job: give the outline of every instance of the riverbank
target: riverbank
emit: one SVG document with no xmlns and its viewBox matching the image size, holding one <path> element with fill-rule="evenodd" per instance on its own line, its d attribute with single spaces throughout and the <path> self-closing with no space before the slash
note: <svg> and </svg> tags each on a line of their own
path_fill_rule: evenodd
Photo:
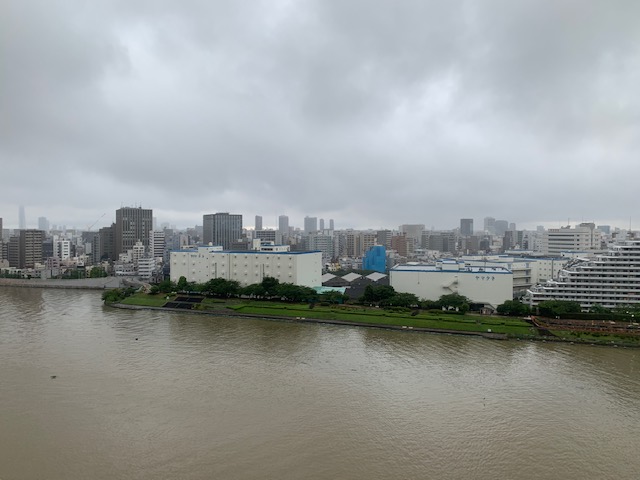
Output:
<svg viewBox="0 0 640 480">
<path fill-rule="evenodd" d="M 0 278 L 0 287 L 5 286 L 31 288 L 45 288 L 66 289 L 99 290 L 121 288 L 124 280 L 120 277 L 103 277 L 101 278 L 71 279 L 41 279 L 37 278 L 27 279 L 20 279 Z"/>
<path fill-rule="evenodd" d="M 325 319 L 308 317 L 243 313 L 232 310 L 223 311 L 205 310 L 189 310 L 178 308 L 147 306 L 149 305 L 134 305 L 118 303 L 107 304 L 108 306 L 116 308 L 132 310 L 150 310 L 163 311 L 201 315 L 258 319 L 274 321 L 281 321 L 295 323 L 306 323 L 325 324 L 393 330 L 456 335 L 477 336 L 490 339 L 501 340 L 506 340 L 510 338 L 507 334 L 499 333 L 458 330 L 441 329 L 422 327 L 417 327 L 406 325 L 398 325 L 330 319 Z"/>
<path fill-rule="evenodd" d="M 562 342 L 576 344 L 629 347 L 640 347 L 640 337 L 600 335 L 561 331 L 553 332 L 540 330 L 528 320 L 515 318 L 469 314 L 465 315 L 423 311 L 403 312 L 387 311 L 383 309 L 351 305 L 316 305 L 312 308 L 307 304 L 296 304 L 235 299 L 225 300 L 206 298 L 196 296 L 136 294 L 109 306 L 126 309 L 165 311 L 225 317 L 237 317 L 301 323 L 318 323 L 369 328 L 455 335 L 476 336 L 484 338 L 504 340 L 508 339 Z"/>
</svg>

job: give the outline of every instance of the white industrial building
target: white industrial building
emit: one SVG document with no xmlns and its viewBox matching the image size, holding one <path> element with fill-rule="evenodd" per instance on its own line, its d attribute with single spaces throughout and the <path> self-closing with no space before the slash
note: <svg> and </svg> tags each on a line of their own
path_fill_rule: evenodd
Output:
<svg viewBox="0 0 640 480">
<path fill-rule="evenodd" d="M 170 263 L 170 279 L 176 283 L 183 275 L 189 282 L 204 283 L 215 278 L 238 281 L 243 286 L 260 283 L 264 277 L 272 277 L 277 279 L 282 283 L 291 283 L 296 285 L 312 287 L 321 286 L 322 264 L 322 252 L 297 252 L 285 251 L 268 246 L 267 250 L 255 251 L 225 251 L 220 247 L 206 246 L 188 250 L 172 251 Z"/>
<path fill-rule="evenodd" d="M 503 267 L 513 272 L 513 291 L 514 297 L 523 294 L 534 285 L 556 277 L 560 271 L 571 259 L 567 257 L 528 257 L 509 255 L 469 255 L 460 257 L 466 266 L 475 267 Z"/>
<path fill-rule="evenodd" d="M 394 266 L 390 271 L 390 284 L 396 291 L 406 293 L 414 293 L 419 299 L 428 300 L 437 300 L 443 295 L 456 293 L 469 298 L 472 302 L 485 304 L 495 307 L 513 298 L 513 273 L 508 269 L 501 267 L 476 267 L 468 266 L 459 261 L 447 259 L 440 261 L 433 265 L 419 264 L 407 264 Z"/>
<path fill-rule="evenodd" d="M 601 243 L 602 237 L 600 231 L 596 229 L 595 224 L 591 223 L 583 223 L 573 229 L 569 226 L 556 229 L 550 229 L 544 232 L 542 239 L 542 254 L 550 256 L 561 256 L 563 252 L 570 251 L 591 251 L 601 249 Z"/>
</svg>

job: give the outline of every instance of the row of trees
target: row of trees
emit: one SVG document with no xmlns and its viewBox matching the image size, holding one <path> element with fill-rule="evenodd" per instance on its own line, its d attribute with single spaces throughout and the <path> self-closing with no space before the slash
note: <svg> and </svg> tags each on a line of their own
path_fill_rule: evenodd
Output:
<svg viewBox="0 0 640 480">
<path fill-rule="evenodd" d="M 393 306 L 415 308 L 445 310 L 452 310 L 463 313 L 467 312 L 470 307 L 470 301 L 467 297 L 457 294 L 442 295 L 437 301 L 425 300 L 420 300 L 415 294 L 396 292 L 392 286 L 384 285 L 368 285 L 359 300 L 363 304 L 375 304 L 384 307 Z"/>
<path fill-rule="evenodd" d="M 280 283 L 278 279 L 271 277 L 266 277 L 259 283 L 242 287 L 238 281 L 216 278 L 202 284 L 187 281 L 185 277 L 180 277 L 177 283 L 166 280 L 157 285 L 151 287 L 149 294 L 180 292 L 185 293 L 195 293 L 218 298 L 226 298 L 247 297 L 268 300 L 276 300 L 290 302 L 305 302 L 314 303 L 318 302 L 339 303 L 345 302 L 349 297 L 336 291 L 318 294 L 313 288 L 286 283 Z"/>
</svg>

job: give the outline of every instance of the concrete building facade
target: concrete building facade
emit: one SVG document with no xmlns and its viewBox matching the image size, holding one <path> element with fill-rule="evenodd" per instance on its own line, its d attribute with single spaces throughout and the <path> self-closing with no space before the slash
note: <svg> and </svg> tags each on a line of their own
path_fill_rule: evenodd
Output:
<svg viewBox="0 0 640 480">
<path fill-rule="evenodd" d="M 282 283 L 292 283 L 296 285 L 312 287 L 321 286 L 322 264 L 322 256 L 320 252 L 242 251 L 225 251 L 217 247 L 199 247 L 195 249 L 175 251 L 171 252 L 170 269 L 170 279 L 176 283 L 182 275 L 190 282 L 204 283 L 215 278 L 238 281 L 243 286 L 260 283 L 264 277 L 274 277 Z"/>
<path fill-rule="evenodd" d="M 206 245 L 221 246 L 225 249 L 231 248 L 232 244 L 242 238 L 242 215 L 238 214 L 231 214 L 227 212 L 221 212 L 213 214 L 207 214 L 203 216 L 203 243 Z"/>
<path fill-rule="evenodd" d="M 116 211 L 116 219 L 114 233 L 114 259 L 117 259 L 121 253 L 125 253 L 135 245 L 137 241 L 141 241 L 145 247 L 149 247 L 149 234 L 153 229 L 153 216 L 152 209 L 144 209 L 141 207 L 122 207 Z"/>
<path fill-rule="evenodd" d="M 390 271 L 390 284 L 396 291 L 416 294 L 418 298 L 426 300 L 438 300 L 440 296 L 456 293 L 467 297 L 473 302 L 492 306 L 494 308 L 508 300 L 513 299 L 513 273 L 505 268 L 499 267 L 471 267 L 455 260 L 442 260 L 433 265 L 415 264 L 396 265 Z"/>
</svg>

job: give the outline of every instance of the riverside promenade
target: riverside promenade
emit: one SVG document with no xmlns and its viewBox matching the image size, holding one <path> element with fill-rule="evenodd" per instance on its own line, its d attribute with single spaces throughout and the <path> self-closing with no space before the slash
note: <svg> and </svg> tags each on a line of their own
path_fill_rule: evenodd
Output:
<svg viewBox="0 0 640 480">
<path fill-rule="evenodd" d="M 0 287 L 5 286 L 18 287 L 37 288 L 77 289 L 90 290 L 100 290 L 118 288 L 122 287 L 123 277 L 104 277 L 102 278 L 72 279 L 12 279 L 0 278 Z"/>
</svg>

